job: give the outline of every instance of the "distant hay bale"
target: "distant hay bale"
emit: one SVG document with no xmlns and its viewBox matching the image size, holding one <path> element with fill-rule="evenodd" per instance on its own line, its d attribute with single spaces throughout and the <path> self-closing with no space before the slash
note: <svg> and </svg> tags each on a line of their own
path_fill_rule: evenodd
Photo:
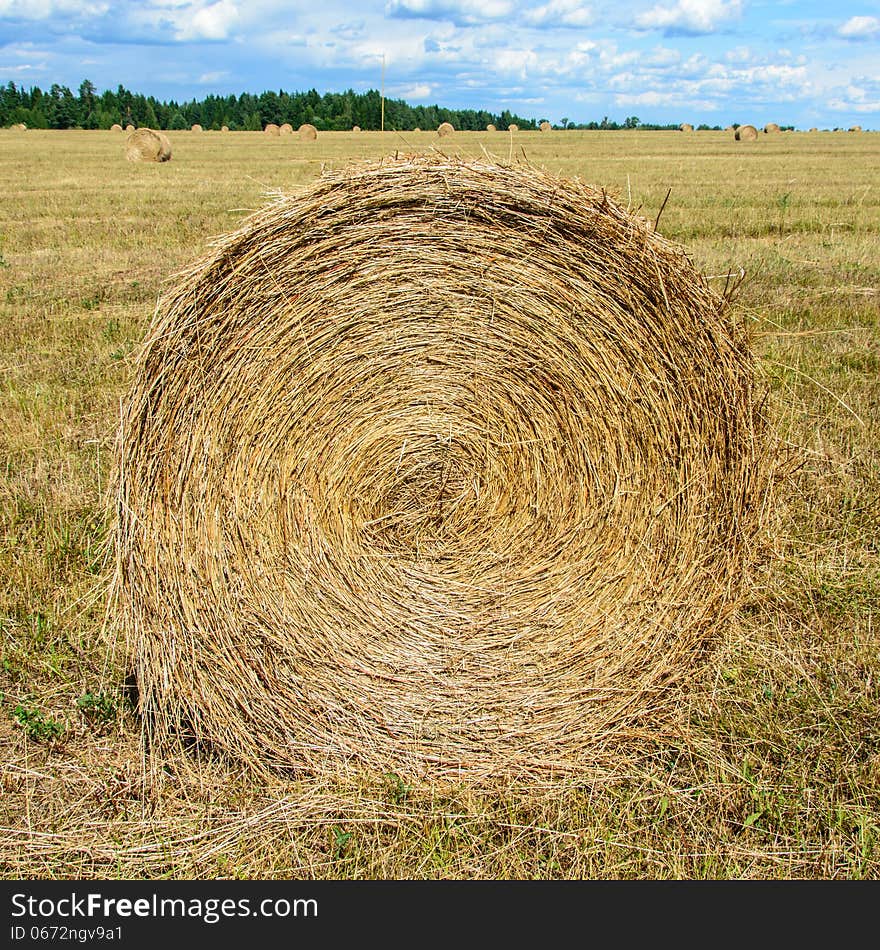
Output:
<svg viewBox="0 0 880 950">
<path fill-rule="evenodd" d="M 203 128 L 200 124 L 196 123 L 191 126 L 191 132 L 198 133 L 203 132 Z"/>
<path fill-rule="evenodd" d="M 125 129 L 126 133 L 131 133 L 135 131 L 135 126 L 132 124 L 128 124 Z"/>
<path fill-rule="evenodd" d="M 493 124 L 489 123 L 486 127 L 486 131 L 491 132 L 495 132 L 497 131 L 497 127 Z"/>
<path fill-rule="evenodd" d="M 447 122 L 442 122 L 438 127 L 437 132 L 439 136 L 444 137 L 453 134 L 455 130 L 451 123 Z"/>
<path fill-rule="evenodd" d="M 552 130 L 551 122 L 546 121 L 542 121 L 539 126 L 540 132 L 548 132 Z"/>
<path fill-rule="evenodd" d="M 750 141 L 757 140 L 758 136 L 758 131 L 753 125 L 747 124 L 738 127 L 735 133 L 735 139 L 738 141 Z"/>
<path fill-rule="evenodd" d="M 117 132 L 122 132 L 123 130 L 122 126 L 118 123 L 114 123 L 111 127 L 110 131 Z"/>
<path fill-rule="evenodd" d="M 278 137 L 280 134 L 280 129 L 278 125 L 273 123 L 268 123 L 264 128 L 264 134 L 271 137 Z"/>
<path fill-rule="evenodd" d="M 818 130 L 818 128 L 816 127 L 812 127 L 807 131 L 812 132 L 817 132 Z"/>
<path fill-rule="evenodd" d="M 694 128 L 691 124 L 687 123 L 683 123 L 679 126 L 679 130 L 683 132 L 693 132 Z"/>
<path fill-rule="evenodd" d="M 160 163 L 170 161 L 172 154 L 170 140 L 161 132 L 142 127 L 128 135 L 125 146 L 125 156 L 128 161 L 137 162 L 153 162 Z"/>
<path fill-rule="evenodd" d="M 725 130 L 727 132 L 735 131 L 734 126 L 730 125 L 726 127 Z"/>
<path fill-rule="evenodd" d="M 317 138 L 317 130 L 315 126 L 310 124 L 302 124 L 298 129 L 298 135 L 301 141 L 315 141 Z"/>
<path fill-rule="evenodd" d="M 508 131 L 511 132 L 515 132 L 519 131 L 519 127 L 517 124 L 511 123 L 508 127 Z"/>
<path fill-rule="evenodd" d="M 10 128 L 16 131 L 23 131 L 27 130 L 27 125 L 24 123 L 14 123 Z"/>
<path fill-rule="evenodd" d="M 420 127 L 416 126 L 413 131 L 417 133 L 419 133 L 422 131 Z"/>
<path fill-rule="evenodd" d="M 279 134 L 284 135 L 292 135 L 294 131 L 290 123 L 283 123 L 279 128 Z"/>
<path fill-rule="evenodd" d="M 863 128 L 859 125 L 854 125 L 849 128 L 849 132 L 861 132 Z"/>
<path fill-rule="evenodd" d="M 221 128 L 221 132 L 229 132 L 229 128 L 227 125 L 223 125 Z"/>
<path fill-rule="evenodd" d="M 769 134 L 780 133 L 781 129 L 779 125 L 775 123 L 769 123 L 764 126 L 764 133 Z"/>
<path fill-rule="evenodd" d="M 360 126 L 356 125 L 355 124 L 352 128 L 353 133 L 354 132 L 361 132 L 361 130 Z"/>
<path fill-rule="evenodd" d="M 396 774 L 403 780 L 498 776 L 559 776 L 616 767 L 641 736 L 670 736 L 680 693 L 703 661 L 707 641 L 747 589 L 760 513 L 766 509 L 764 395 L 744 331 L 684 252 L 599 190 L 531 167 L 434 157 L 364 163 L 325 174 L 301 191 L 275 199 L 184 272 L 160 301 L 122 408 L 117 464 L 115 609 L 131 650 L 151 756 L 189 742 L 266 772 Z"/>
</svg>

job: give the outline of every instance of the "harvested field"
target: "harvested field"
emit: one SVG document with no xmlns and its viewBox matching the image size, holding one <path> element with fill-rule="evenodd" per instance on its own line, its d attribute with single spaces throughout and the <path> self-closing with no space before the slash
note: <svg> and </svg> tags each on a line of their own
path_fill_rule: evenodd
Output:
<svg viewBox="0 0 880 950">
<path fill-rule="evenodd" d="M 687 674 L 654 697 L 663 727 L 635 729 L 572 777 L 419 780 L 371 769 L 319 779 L 254 775 L 205 749 L 167 750 L 159 782 L 143 784 L 140 718 L 116 615 L 105 613 L 112 563 L 107 513 L 120 404 L 135 380 L 137 355 L 169 276 L 266 202 L 266 191 L 290 191 L 350 162 L 438 149 L 473 161 L 493 149 L 491 134 L 458 132 L 450 137 L 322 132 L 317 141 L 267 149 L 263 132 L 194 136 L 187 131 L 167 133 L 175 158 L 164 166 L 120 162 L 120 137 L 113 132 L 0 131 L 0 183 L 7 198 L 0 209 L 0 316 L 3 376 L 0 580 L 2 610 L 0 860 L 5 877 L 428 877 L 877 878 L 880 801 L 880 625 L 880 569 L 876 541 L 880 527 L 880 301 L 880 197 L 873 183 L 880 153 L 878 134 L 764 135 L 748 149 L 727 133 L 567 132 L 530 137 L 526 149 L 531 164 L 602 187 L 686 249 L 717 292 L 746 272 L 731 312 L 756 353 L 758 378 L 768 385 L 768 427 L 795 465 L 774 492 L 760 554 L 741 603 L 689 659 Z M 195 340 L 187 355 L 197 379 L 203 357 Z"/>
</svg>

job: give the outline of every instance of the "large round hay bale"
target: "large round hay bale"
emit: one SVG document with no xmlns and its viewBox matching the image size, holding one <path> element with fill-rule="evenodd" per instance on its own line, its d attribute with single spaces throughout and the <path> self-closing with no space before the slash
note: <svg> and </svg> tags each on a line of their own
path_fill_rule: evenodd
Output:
<svg viewBox="0 0 880 950">
<path fill-rule="evenodd" d="M 24 123 L 14 123 L 10 128 L 16 131 L 23 131 L 27 130 L 27 125 Z"/>
<path fill-rule="evenodd" d="M 278 125 L 273 123 L 268 123 L 264 128 L 264 134 L 271 137 L 278 137 L 280 134 L 280 129 Z"/>
<path fill-rule="evenodd" d="M 860 132 L 863 130 L 862 129 L 861 125 L 854 125 L 849 128 L 849 132 Z"/>
<path fill-rule="evenodd" d="M 735 133 L 735 139 L 738 141 L 750 141 L 757 140 L 758 136 L 758 131 L 753 125 L 747 124 L 738 127 Z"/>
<path fill-rule="evenodd" d="M 290 123 L 283 123 L 279 128 L 279 135 L 292 135 L 294 130 Z"/>
<path fill-rule="evenodd" d="M 455 130 L 451 123 L 447 122 L 442 122 L 438 127 L 437 132 L 439 136 L 444 137 L 453 134 Z"/>
<path fill-rule="evenodd" d="M 114 123 L 111 127 L 110 131 L 117 132 L 122 132 L 123 130 L 122 126 L 118 123 Z"/>
<path fill-rule="evenodd" d="M 356 125 L 355 124 L 352 128 L 353 133 L 354 132 L 361 132 L 361 130 L 360 126 Z"/>
<path fill-rule="evenodd" d="M 780 133 L 781 129 L 779 125 L 775 123 L 769 123 L 764 126 L 764 133 L 769 134 Z"/>
<path fill-rule="evenodd" d="M 491 132 L 495 132 L 497 131 L 497 127 L 493 124 L 489 123 L 486 127 L 486 131 Z"/>
<path fill-rule="evenodd" d="M 169 139 L 161 132 L 142 127 L 128 135 L 125 146 L 125 156 L 127 160 L 134 162 L 165 162 L 171 159 L 172 151 Z"/>
<path fill-rule="evenodd" d="M 230 131 L 228 126 L 226 125 L 222 125 L 221 128 L 221 132 L 228 132 Z"/>
<path fill-rule="evenodd" d="M 132 124 L 128 124 L 125 129 L 126 133 L 133 133 L 135 130 L 135 126 Z"/>
<path fill-rule="evenodd" d="M 196 123 L 191 126 L 191 132 L 195 133 L 199 133 L 203 132 L 203 128 L 201 124 Z"/>
<path fill-rule="evenodd" d="M 707 637 L 732 608 L 745 582 L 762 500 L 762 395 L 743 331 L 682 250 L 598 190 L 533 168 L 433 157 L 354 165 L 270 203 L 186 272 L 159 305 L 123 408 L 119 439 L 116 603 L 133 652 L 141 702 L 153 750 L 168 750 L 169 736 L 191 740 L 260 768 L 429 776 L 553 774 L 613 765 L 635 735 L 663 735 Z"/>
<path fill-rule="evenodd" d="M 517 132 L 519 131 L 519 127 L 517 124 L 511 123 L 508 127 L 508 131 L 511 132 Z"/>
<path fill-rule="evenodd" d="M 302 124 L 298 129 L 298 135 L 301 141 L 315 141 L 317 138 L 317 130 L 315 126 L 310 124 Z"/>
<path fill-rule="evenodd" d="M 679 126 L 679 130 L 683 132 L 693 132 L 694 128 L 691 124 L 687 123 L 683 123 Z"/>
<path fill-rule="evenodd" d="M 418 127 L 415 127 L 413 131 L 417 133 L 419 133 L 421 132 L 421 128 L 417 126 Z"/>
<path fill-rule="evenodd" d="M 539 126 L 539 130 L 542 132 L 548 132 L 552 130 L 552 127 L 549 121 L 542 121 Z"/>
</svg>

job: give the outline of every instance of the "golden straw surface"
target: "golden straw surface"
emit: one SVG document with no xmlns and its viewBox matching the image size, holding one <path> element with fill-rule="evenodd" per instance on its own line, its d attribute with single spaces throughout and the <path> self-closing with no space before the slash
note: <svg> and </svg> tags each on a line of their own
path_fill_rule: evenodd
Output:
<svg viewBox="0 0 880 950">
<path fill-rule="evenodd" d="M 762 425 L 748 348 L 725 305 L 678 248 L 600 191 L 532 168 L 439 157 L 388 160 L 327 173 L 301 193 L 278 197 L 185 273 L 159 306 L 123 411 L 119 447 L 116 595 L 135 659 L 142 705 L 154 742 L 184 734 L 262 769 L 392 771 L 411 777 L 544 774 L 609 759 L 629 736 L 662 732 L 672 689 L 693 669 L 699 646 L 736 602 L 763 498 Z"/>
</svg>

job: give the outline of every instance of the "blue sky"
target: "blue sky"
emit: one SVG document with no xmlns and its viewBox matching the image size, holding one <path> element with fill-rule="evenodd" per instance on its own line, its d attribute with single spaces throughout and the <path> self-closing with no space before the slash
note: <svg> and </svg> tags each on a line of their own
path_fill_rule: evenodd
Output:
<svg viewBox="0 0 880 950">
<path fill-rule="evenodd" d="M 620 0 L 614 3 L 571 0 L 482 0 L 369 0 L 365 2 L 252 0 L 0 0 L 0 81 L 47 88 L 54 82 L 75 88 L 87 77 L 101 90 L 121 83 L 136 92 L 177 99 L 269 89 L 336 91 L 379 88 L 384 53 L 386 95 L 414 103 L 513 111 L 525 116 L 579 122 L 636 115 L 643 121 L 720 124 L 777 122 L 799 126 L 880 128 L 880 2 L 763 2 L 759 0 Z"/>
</svg>

